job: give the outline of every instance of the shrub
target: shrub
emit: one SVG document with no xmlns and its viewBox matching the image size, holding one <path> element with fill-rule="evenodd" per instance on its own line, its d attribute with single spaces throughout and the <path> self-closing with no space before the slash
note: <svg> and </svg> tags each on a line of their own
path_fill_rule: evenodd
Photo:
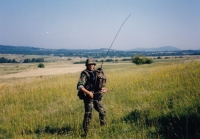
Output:
<svg viewBox="0 0 200 139">
<path fill-rule="evenodd" d="M 113 60 L 111 59 L 106 59 L 105 62 L 113 62 Z"/>
<path fill-rule="evenodd" d="M 131 59 L 123 59 L 120 61 L 131 61 Z"/>
<path fill-rule="evenodd" d="M 44 62 L 44 58 L 38 58 L 37 57 L 36 62 Z"/>
<path fill-rule="evenodd" d="M 45 67 L 43 63 L 40 63 L 38 66 L 38 68 L 44 68 Z"/>
<path fill-rule="evenodd" d="M 85 62 L 86 61 L 82 61 L 78 62 L 74 62 L 73 64 L 84 64 Z"/>
<path fill-rule="evenodd" d="M 32 58 L 32 62 L 36 62 L 36 59 L 34 58 Z"/>
<path fill-rule="evenodd" d="M 146 60 L 146 64 L 150 64 L 153 63 L 153 59 L 147 58 Z"/>
<path fill-rule="evenodd" d="M 31 63 L 31 60 L 29 59 L 25 59 L 23 63 Z"/>
<path fill-rule="evenodd" d="M 132 57 L 132 62 L 138 65 L 143 64 L 149 64 L 153 63 L 153 59 L 144 57 L 140 56 L 142 55 L 137 55 L 134 57 Z"/>
</svg>

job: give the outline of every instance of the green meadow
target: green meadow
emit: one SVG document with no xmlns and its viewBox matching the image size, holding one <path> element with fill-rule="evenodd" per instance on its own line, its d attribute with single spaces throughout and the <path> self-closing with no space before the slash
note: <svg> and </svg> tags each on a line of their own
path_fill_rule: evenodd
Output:
<svg viewBox="0 0 200 139">
<path fill-rule="evenodd" d="M 107 125 L 102 127 L 99 124 L 98 114 L 94 109 L 93 117 L 87 138 L 96 139 L 108 139 L 112 138 L 121 139 L 182 139 L 191 139 L 200 138 L 200 62 L 197 56 L 191 58 L 155 60 L 154 64 L 146 65 L 136 65 L 130 62 L 118 63 L 104 63 L 103 68 L 107 78 L 107 82 L 106 86 L 109 92 L 103 96 L 103 101 L 107 109 Z M 83 102 L 77 96 L 77 92 L 76 87 L 80 72 L 74 73 L 66 73 L 61 75 L 41 76 L 29 78 L 18 78 L 8 82 L 5 80 L 0 85 L 0 139 L 5 139 L 9 138 L 18 139 L 72 139 L 81 138 L 82 131 L 82 123 L 84 112 Z M 98 62 L 97 68 L 100 64 Z"/>
</svg>

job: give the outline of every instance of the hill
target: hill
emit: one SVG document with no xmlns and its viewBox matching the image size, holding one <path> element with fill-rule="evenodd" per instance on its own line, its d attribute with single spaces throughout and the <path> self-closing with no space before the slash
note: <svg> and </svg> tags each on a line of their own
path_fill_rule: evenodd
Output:
<svg viewBox="0 0 200 139">
<path fill-rule="evenodd" d="M 108 48 L 92 49 L 52 49 L 40 48 L 25 46 L 16 46 L 0 45 L 0 53 L 3 54 L 14 54 L 33 55 L 45 55 L 64 56 L 69 56 L 69 57 L 73 56 L 84 57 L 88 57 L 101 58 L 106 56 L 106 55 L 110 57 L 131 57 L 138 54 L 146 56 L 161 56 L 188 55 L 200 55 L 200 50 L 182 50 L 178 48 L 170 46 L 166 46 L 157 48 L 139 48 L 126 51 L 111 49 L 110 50 Z M 107 53 L 108 51 L 109 50 L 109 53 Z"/>
<path fill-rule="evenodd" d="M 181 49 L 171 46 L 162 46 L 164 47 L 152 48 L 140 48 L 132 49 L 132 51 L 181 51 Z"/>
</svg>

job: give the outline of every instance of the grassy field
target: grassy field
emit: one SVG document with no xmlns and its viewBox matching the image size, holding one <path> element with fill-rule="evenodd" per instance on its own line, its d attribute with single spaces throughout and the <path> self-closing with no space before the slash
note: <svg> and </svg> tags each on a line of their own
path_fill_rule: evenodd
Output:
<svg viewBox="0 0 200 139">
<path fill-rule="evenodd" d="M 87 138 L 91 138 L 100 139 L 105 138 L 130 139 L 151 139 L 192 138 L 200 138 L 200 69 L 200 62 L 198 57 L 185 58 L 179 59 L 168 59 L 156 60 L 152 65 L 143 65 L 137 66 L 131 63 L 105 63 L 104 68 L 107 78 L 107 87 L 110 91 L 102 97 L 107 109 L 107 125 L 103 127 L 99 127 L 98 113 L 93 110 L 93 118 L 90 131 Z M 40 139 L 53 138 L 63 139 L 70 138 L 81 138 L 82 130 L 82 123 L 84 111 L 82 101 L 78 99 L 76 87 L 80 72 L 75 73 L 69 73 L 47 76 L 39 76 L 28 78 L 18 78 L 2 81 L 0 85 L 0 139 L 8 138 L 23 139 L 42 138 Z"/>
</svg>

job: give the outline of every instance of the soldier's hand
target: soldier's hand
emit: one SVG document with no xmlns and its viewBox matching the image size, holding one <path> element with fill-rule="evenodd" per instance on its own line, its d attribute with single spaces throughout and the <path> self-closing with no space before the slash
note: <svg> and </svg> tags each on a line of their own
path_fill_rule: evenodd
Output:
<svg viewBox="0 0 200 139">
<path fill-rule="evenodd" d="M 108 92 L 107 88 L 103 87 L 101 90 L 101 92 L 106 93 Z"/>
<path fill-rule="evenodd" d="M 81 91 L 82 91 L 86 93 L 90 98 L 93 98 L 93 93 L 89 91 L 83 87 L 82 86 Z"/>
<path fill-rule="evenodd" d="M 93 98 L 93 94 L 94 93 L 90 92 L 88 94 L 90 98 Z"/>
</svg>

